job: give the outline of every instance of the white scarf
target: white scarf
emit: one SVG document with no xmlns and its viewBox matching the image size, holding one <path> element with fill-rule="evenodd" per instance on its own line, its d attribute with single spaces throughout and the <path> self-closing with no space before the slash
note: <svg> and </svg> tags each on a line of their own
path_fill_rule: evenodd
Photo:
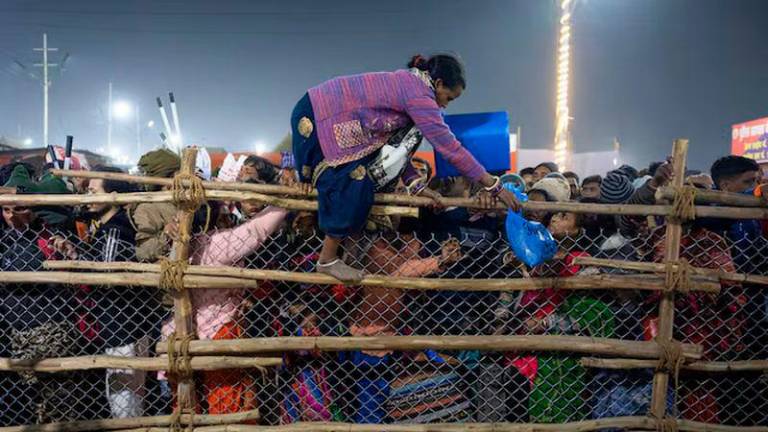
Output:
<svg viewBox="0 0 768 432">
<path fill-rule="evenodd" d="M 434 83 L 430 75 L 427 71 L 424 71 L 414 67 L 409 69 L 409 72 L 413 74 L 419 78 L 423 82 L 432 90 L 434 91 L 435 89 Z"/>
</svg>

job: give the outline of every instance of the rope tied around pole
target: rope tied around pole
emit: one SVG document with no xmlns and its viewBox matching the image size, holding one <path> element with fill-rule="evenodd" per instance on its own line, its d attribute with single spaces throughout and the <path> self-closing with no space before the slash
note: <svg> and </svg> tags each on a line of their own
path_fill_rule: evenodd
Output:
<svg viewBox="0 0 768 432">
<path fill-rule="evenodd" d="M 187 328 L 185 320 L 184 302 L 189 302 L 184 285 L 184 277 L 188 264 L 188 250 L 191 237 L 190 223 L 199 208 L 207 202 L 202 179 L 194 175 L 194 150 L 185 150 L 182 159 L 182 171 L 175 174 L 171 183 L 172 201 L 179 212 L 179 237 L 174 243 L 174 260 L 167 259 L 161 260 L 161 271 L 159 287 L 174 296 L 174 320 L 178 326 L 168 339 L 168 374 L 179 383 L 176 404 L 169 426 L 170 432 L 193 431 L 195 410 L 194 383 L 189 346 L 194 337 L 191 330 Z M 184 429 L 180 425 L 183 414 L 190 416 Z M 210 206 L 208 206 L 206 229 L 210 215 Z"/>
<path fill-rule="evenodd" d="M 697 188 L 690 186 L 674 187 L 674 199 L 669 217 L 678 223 L 693 220 L 696 218 L 695 198 L 696 198 Z"/>
<path fill-rule="evenodd" d="M 189 347 L 190 343 L 193 339 L 192 335 L 187 335 L 179 337 L 175 331 L 169 335 L 167 352 L 168 358 L 168 375 L 178 380 L 191 378 L 194 372 L 191 363 L 191 357 L 189 351 Z M 169 423 L 169 432 L 193 431 L 194 427 L 194 408 L 187 406 L 181 407 L 187 404 L 183 401 L 179 400 L 176 407 L 171 415 Z M 181 422 L 181 417 L 185 414 L 190 415 L 190 420 L 183 429 Z M 176 352 L 176 344 L 179 343 L 179 353 Z"/>
<path fill-rule="evenodd" d="M 167 352 L 168 358 L 168 374 L 177 378 L 187 378 L 192 376 L 193 370 L 191 364 L 191 357 L 189 353 L 189 347 L 190 343 L 193 339 L 192 335 L 187 335 L 180 337 L 174 331 L 169 337 L 167 342 L 168 344 Z M 179 353 L 176 352 L 176 344 L 179 343 Z"/>
<path fill-rule="evenodd" d="M 172 199 L 175 206 L 181 210 L 192 212 L 196 211 L 205 201 L 205 190 L 201 179 L 193 174 L 179 172 L 173 177 L 172 190 Z"/>
<path fill-rule="evenodd" d="M 686 259 L 681 259 L 677 261 L 667 261 L 665 264 L 665 277 L 664 292 L 669 293 L 677 292 L 686 293 L 691 290 L 691 267 L 689 263 Z"/>
<path fill-rule="evenodd" d="M 660 346 L 661 354 L 656 369 L 658 371 L 664 371 L 670 373 L 674 373 L 676 381 L 680 369 L 684 361 L 683 348 L 681 342 L 674 340 L 663 340 L 656 337 L 655 342 Z"/>
<path fill-rule="evenodd" d="M 682 366 L 685 360 L 683 352 L 683 347 L 681 342 L 673 339 L 665 340 L 657 337 L 653 340 L 660 346 L 661 353 L 656 367 L 656 371 L 669 373 L 673 375 L 674 385 L 674 391 L 673 396 L 676 401 L 679 388 L 679 374 Z M 665 432 L 668 430 L 673 432 L 677 430 L 677 425 L 675 422 L 674 429 L 658 429 Z"/>
<path fill-rule="evenodd" d="M 159 288 L 166 292 L 180 292 L 184 290 L 184 274 L 188 265 L 186 262 L 174 260 L 170 260 L 166 258 L 162 258 L 160 261 L 160 275 Z"/>
</svg>

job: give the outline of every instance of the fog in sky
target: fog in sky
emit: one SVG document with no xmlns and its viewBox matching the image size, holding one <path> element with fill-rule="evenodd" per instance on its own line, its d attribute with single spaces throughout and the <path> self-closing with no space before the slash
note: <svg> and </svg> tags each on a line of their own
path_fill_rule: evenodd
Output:
<svg viewBox="0 0 768 432">
<path fill-rule="evenodd" d="M 67 133 L 75 136 L 76 146 L 96 149 L 106 144 L 107 87 L 113 81 L 115 98 L 139 105 L 144 152 L 157 144 L 160 121 L 154 98 L 175 91 L 178 101 L 186 142 L 249 151 L 258 142 L 274 147 L 288 132 L 289 114 L 294 104 L 308 88 L 337 75 L 402 68 L 412 54 L 451 51 L 461 54 L 468 72 L 468 91 L 448 109 L 451 113 L 508 110 L 513 127 L 522 126 L 524 148 L 551 147 L 554 118 L 554 70 L 557 5 L 554 0 L 390 0 L 386 2 L 353 0 L 233 1 L 173 0 L 67 1 L 1 0 L 0 15 L 0 135 L 30 137 L 42 143 L 42 90 L 38 78 L 40 55 L 32 49 L 41 46 L 43 30 L 48 32 L 50 46 L 59 48 L 50 60 L 59 61 L 69 52 L 64 70 L 52 73 L 51 104 L 51 141 L 61 143 Z M 713 159 L 730 151 L 730 124 L 768 115 L 768 0 L 577 0 L 573 21 L 572 113 L 575 151 L 609 150 L 614 136 L 620 140 L 624 158 L 639 166 L 665 157 L 675 136 L 691 138 L 691 167 L 708 169 Z M 114 143 L 133 158 L 136 154 L 136 127 L 134 119 L 115 122 Z M 157 122 L 153 131 L 145 126 L 148 120 Z"/>
</svg>

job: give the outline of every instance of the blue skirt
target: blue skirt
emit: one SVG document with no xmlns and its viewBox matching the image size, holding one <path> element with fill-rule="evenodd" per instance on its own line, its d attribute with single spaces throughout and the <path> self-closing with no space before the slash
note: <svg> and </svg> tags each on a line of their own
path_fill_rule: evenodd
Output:
<svg viewBox="0 0 768 432">
<path fill-rule="evenodd" d="M 335 238 L 343 238 L 360 231 L 364 227 L 373 203 L 375 188 L 375 184 L 368 174 L 367 167 L 370 161 L 376 157 L 377 151 L 361 159 L 334 167 L 326 166 L 315 180 L 314 186 L 318 192 L 318 218 L 320 229 L 328 235 Z M 317 135 L 313 110 L 308 94 L 305 94 L 296 105 L 291 116 L 292 145 L 299 177 L 302 182 L 312 182 L 314 175 L 324 158 Z M 311 122 L 311 132 L 307 135 L 307 119 Z M 299 125 L 305 117 L 303 127 L 301 131 Z"/>
</svg>

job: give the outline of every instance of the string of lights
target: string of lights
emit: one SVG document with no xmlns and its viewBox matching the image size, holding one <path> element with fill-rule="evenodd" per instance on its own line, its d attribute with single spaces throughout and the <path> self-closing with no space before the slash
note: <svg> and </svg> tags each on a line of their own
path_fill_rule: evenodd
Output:
<svg viewBox="0 0 768 432">
<path fill-rule="evenodd" d="M 570 83 L 571 22 L 572 0 L 560 0 L 560 26 L 557 56 L 557 86 L 554 147 L 555 161 L 561 169 L 566 169 L 567 164 L 570 138 L 569 81 Z"/>
</svg>

